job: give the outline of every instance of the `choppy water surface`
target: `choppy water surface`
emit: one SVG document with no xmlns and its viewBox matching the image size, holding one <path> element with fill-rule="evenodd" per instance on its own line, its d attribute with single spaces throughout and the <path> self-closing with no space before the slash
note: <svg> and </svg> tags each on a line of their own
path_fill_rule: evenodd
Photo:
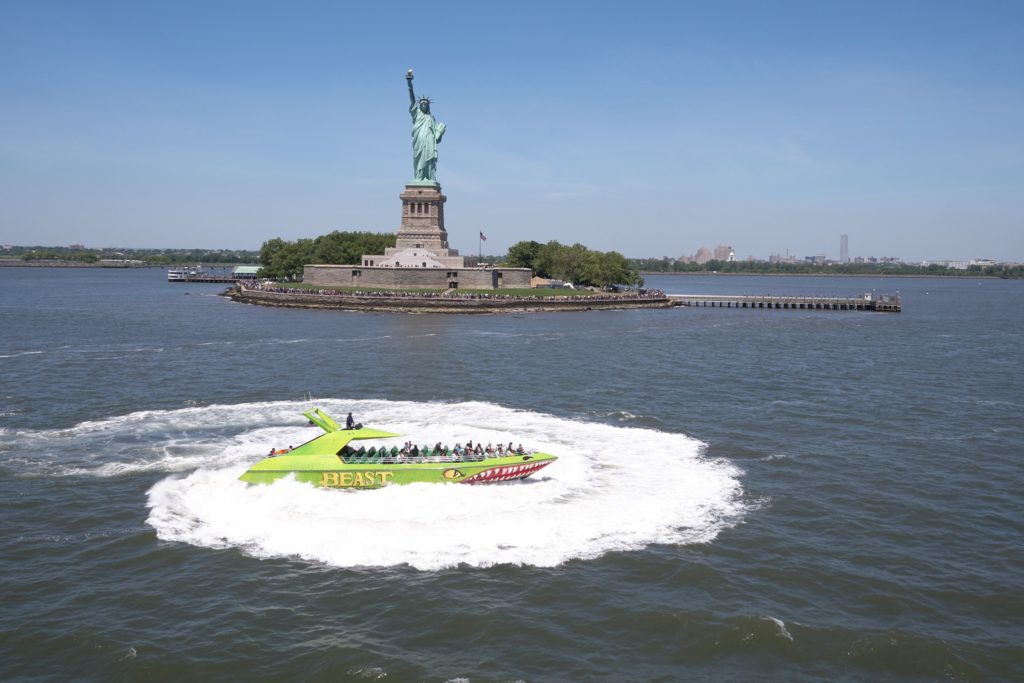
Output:
<svg viewBox="0 0 1024 683">
<path fill-rule="evenodd" d="M 1024 424 L 1024 283 L 986 280 L 652 276 L 648 283 L 671 292 L 850 294 L 902 290 L 904 314 L 696 309 L 508 316 L 397 315 L 266 309 L 228 303 L 210 286 L 165 283 L 161 271 L 54 270 L 0 268 L 0 398 L 0 679 L 453 680 L 1013 680 L 1024 668 L 1024 506 L 1021 501 Z M 557 454 L 561 460 L 526 482 L 481 487 L 417 485 L 359 492 L 322 491 L 289 480 L 258 488 L 236 478 L 270 448 L 310 437 L 299 413 L 313 404 L 424 441 L 516 441 Z"/>
</svg>

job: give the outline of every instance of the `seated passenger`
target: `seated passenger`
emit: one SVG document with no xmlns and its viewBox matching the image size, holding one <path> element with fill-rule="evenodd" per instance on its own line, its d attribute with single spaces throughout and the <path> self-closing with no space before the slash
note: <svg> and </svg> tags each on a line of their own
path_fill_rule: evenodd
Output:
<svg viewBox="0 0 1024 683">
<path fill-rule="evenodd" d="M 504 449 L 501 443 L 497 447 L 497 455 L 500 456 L 504 455 Z"/>
<path fill-rule="evenodd" d="M 420 454 L 420 450 L 417 444 L 412 447 L 411 454 L 413 457 L 417 456 Z"/>
<path fill-rule="evenodd" d="M 521 454 L 525 454 L 525 450 L 520 442 L 517 449 L 516 448 L 516 453 Z"/>
</svg>

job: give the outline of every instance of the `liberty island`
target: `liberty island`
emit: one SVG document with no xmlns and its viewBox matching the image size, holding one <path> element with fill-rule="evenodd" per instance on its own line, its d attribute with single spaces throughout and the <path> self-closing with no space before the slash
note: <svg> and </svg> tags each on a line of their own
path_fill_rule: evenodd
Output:
<svg viewBox="0 0 1024 683">
<path fill-rule="evenodd" d="M 624 294 L 567 291 L 566 297 L 532 295 L 532 268 L 478 264 L 476 257 L 465 257 L 450 246 L 445 220 L 446 197 L 437 178 L 438 149 L 447 127 L 433 116 L 430 97 L 415 94 L 413 70 L 405 74 L 411 121 L 413 176 L 399 196 L 402 204 L 400 224 L 393 247 L 386 247 L 383 254 L 363 254 L 359 264 L 305 264 L 302 271 L 303 291 L 275 286 L 251 286 L 241 283 L 227 293 L 229 297 L 249 303 L 289 307 L 431 312 L 516 312 L 538 310 L 576 310 L 671 307 L 671 302 L 664 295 L 638 292 Z M 383 296 L 380 290 L 395 290 L 395 296 Z M 476 290 L 476 296 L 463 290 Z"/>
</svg>

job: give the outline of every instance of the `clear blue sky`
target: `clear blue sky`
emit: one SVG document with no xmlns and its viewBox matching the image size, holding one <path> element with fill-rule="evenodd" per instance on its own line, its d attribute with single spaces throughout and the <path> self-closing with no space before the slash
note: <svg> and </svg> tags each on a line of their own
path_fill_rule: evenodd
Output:
<svg viewBox="0 0 1024 683">
<path fill-rule="evenodd" d="M 985 257 L 1024 262 L 1024 2 L 419 2 L 7 2 L 0 6 L 0 243 L 145 247 L 258 248 L 266 238 L 315 236 L 336 229 L 397 230 L 402 186 L 413 174 L 404 72 L 415 67 L 417 91 L 433 97 L 436 118 L 448 125 L 438 164 L 452 246 L 473 254 L 480 229 L 489 237 L 484 252 L 500 253 L 519 239 L 572 242 L 634 256 L 677 256 L 721 243 L 732 245 L 740 258 L 778 253 L 839 255 L 839 234 L 848 233 L 851 256 L 894 255 L 908 260 Z"/>
</svg>

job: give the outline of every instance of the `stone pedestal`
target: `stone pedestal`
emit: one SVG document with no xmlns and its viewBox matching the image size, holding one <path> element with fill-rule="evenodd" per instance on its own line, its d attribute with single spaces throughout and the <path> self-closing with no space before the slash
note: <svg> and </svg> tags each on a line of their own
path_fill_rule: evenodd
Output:
<svg viewBox="0 0 1024 683">
<path fill-rule="evenodd" d="M 449 248 L 447 233 L 444 224 L 444 204 L 447 198 L 442 194 L 440 185 L 435 183 L 409 183 L 401 194 L 402 204 L 401 224 L 396 236 L 396 246 L 385 250 L 385 255 L 363 255 L 363 265 L 402 268 L 465 268 L 465 258 L 458 255 L 458 251 Z"/>
<path fill-rule="evenodd" d="M 402 195 L 402 217 L 395 247 L 386 249 L 383 255 L 363 255 L 361 265 L 306 265 L 304 269 L 304 283 L 326 287 L 338 286 L 362 288 L 405 289 L 517 289 L 530 287 L 530 268 L 507 268 L 475 267 L 476 257 L 469 257 L 471 265 L 467 268 L 466 257 L 458 256 L 458 251 L 448 247 L 448 238 L 444 223 L 444 204 L 446 199 L 437 183 L 408 183 Z"/>
<path fill-rule="evenodd" d="M 444 225 L 444 204 L 447 198 L 442 193 L 439 185 L 419 185 L 409 184 L 401 194 L 402 204 L 401 224 L 397 234 L 396 248 L 423 248 L 433 251 L 445 251 L 449 249 L 446 229 Z"/>
</svg>

